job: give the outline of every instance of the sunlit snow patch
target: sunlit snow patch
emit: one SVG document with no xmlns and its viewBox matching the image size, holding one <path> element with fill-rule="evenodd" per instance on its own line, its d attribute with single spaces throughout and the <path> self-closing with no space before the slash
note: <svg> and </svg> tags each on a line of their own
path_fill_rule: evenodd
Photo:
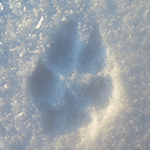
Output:
<svg viewBox="0 0 150 150">
<path fill-rule="evenodd" d="M 0 4 L 0 12 L 2 12 L 4 8 L 3 4 L 2 6 L 2 1 Z"/>
<path fill-rule="evenodd" d="M 35 28 L 38 29 L 41 27 L 43 20 L 44 22 L 44 17 L 42 16 L 39 21 Z"/>
</svg>

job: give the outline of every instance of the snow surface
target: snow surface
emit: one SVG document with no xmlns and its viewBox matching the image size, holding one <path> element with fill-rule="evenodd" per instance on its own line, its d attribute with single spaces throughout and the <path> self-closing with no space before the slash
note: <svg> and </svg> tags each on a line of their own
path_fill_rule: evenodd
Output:
<svg viewBox="0 0 150 150">
<path fill-rule="evenodd" d="M 150 29 L 150 4 L 148 0 L 119 0 L 93 0 L 89 1 L 81 0 L 13 0 L 1 0 L 0 3 L 0 150 L 150 150 L 150 139 L 150 71 L 149 67 L 150 63 L 150 37 L 149 33 Z"/>
</svg>

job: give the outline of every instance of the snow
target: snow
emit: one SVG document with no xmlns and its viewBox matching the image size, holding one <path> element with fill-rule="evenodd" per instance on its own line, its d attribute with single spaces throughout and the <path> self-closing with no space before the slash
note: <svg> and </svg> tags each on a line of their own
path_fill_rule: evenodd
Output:
<svg viewBox="0 0 150 150">
<path fill-rule="evenodd" d="M 40 19 L 40 20 L 36 26 L 36 27 L 34 28 L 39 29 L 44 19 L 43 15 Z"/>
<path fill-rule="evenodd" d="M 0 4 L 0 10 L 2 13 L 3 10 L 3 6 L 1 2 Z"/>
<path fill-rule="evenodd" d="M 138 0 L 134 1 L 124 0 L 95 0 L 91 1 L 79 0 L 69 1 L 71 0 L 20 0 L 4 0 L 0 2 L 0 107 L 0 150 L 33 150 L 37 149 L 56 150 L 99 150 L 104 149 L 121 150 L 125 149 L 132 150 L 138 149 L 143 150 L 149 150 L 150 124 L 150 115 L 149 106 L 150 74 L 149 63 L 150 65 L 149 43 L 150 3 L 146 0 Z"/>
</svg>

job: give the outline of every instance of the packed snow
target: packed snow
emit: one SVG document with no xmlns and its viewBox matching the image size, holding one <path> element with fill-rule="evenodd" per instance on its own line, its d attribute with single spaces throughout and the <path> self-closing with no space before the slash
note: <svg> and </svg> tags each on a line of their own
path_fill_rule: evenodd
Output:
<svg viewBox="0 0 150 150">
<path fill-rule="evenodd" d="M 150 37 L 149 33 L 150 13 L 150 5 L 148 0 L 138 0 L 134 1 L 126 0 L 93 0 L 88 1 L 82 0 L 20 0 L 1 0 L 0 3 L 0 150 L 149 150 L 150 126 L 150 71 L 149 67 L 150 61 L 149 41 Z"/>
</svg>

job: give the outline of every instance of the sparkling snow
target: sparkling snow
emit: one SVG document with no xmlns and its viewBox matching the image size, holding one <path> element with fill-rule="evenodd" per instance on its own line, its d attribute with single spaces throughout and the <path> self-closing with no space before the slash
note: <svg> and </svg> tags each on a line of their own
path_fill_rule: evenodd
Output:
<svg viewBox="0 0 150 150">
<path fill-rule="evenodd" d="M 148 150 L 150 146 L 149 140 L 150 136 L 150 71 L 149 67 L 150 63 L 150 25 L 150 5 L 148 0 L 138 0 L 134 1 L 128 0 L 93 0 L 88 1 L 82 0 L 20 0 L 2 0 L 0 3 L 0 150 L 102 150 L 106 149 L 115 150 Z"/>
</svg>

